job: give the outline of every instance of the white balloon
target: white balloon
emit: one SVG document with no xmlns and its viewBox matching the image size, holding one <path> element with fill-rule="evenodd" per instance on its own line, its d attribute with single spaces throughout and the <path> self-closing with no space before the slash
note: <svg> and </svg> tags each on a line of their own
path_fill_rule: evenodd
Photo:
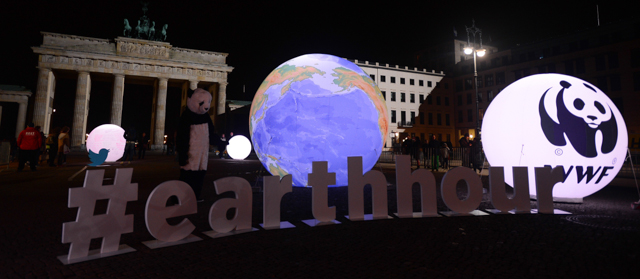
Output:
<svg viewBox="0 0 640 279">
<path fill-rule="evenodd" d="M 251 151 L 252 147 L 251 142 L 244 136 L 240 135 L 236 135 L 229 140 L 229 144 L 227 147 L 227 151 L 230 157 L 234 159 L 243 160 L 248 157 Z"/>
</svg>

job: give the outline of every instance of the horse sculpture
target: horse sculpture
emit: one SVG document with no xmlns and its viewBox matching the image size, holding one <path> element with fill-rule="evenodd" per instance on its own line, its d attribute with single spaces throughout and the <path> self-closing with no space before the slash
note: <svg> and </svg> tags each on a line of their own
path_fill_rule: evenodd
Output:
<svg viewBox="0 0 640 279">
<path fill-rule="evenodd" d="M 140 24 L 140 20 L 138 20 L 138 25 L 135 27 L 136 35 L 137 38 L 141 38 L 140 35 L 141 37 L 142 29 Z"/>
<path fill-rule="evenodd" d="M 153 40 L 155 36 L 155 21 L 152 21 L 152 25 L 149 29 L 148 36 L 149 40 Z"/>
<path fill-rule="evenodd" d="M 132 28 L 129 24 L 128 20 L 126 19 L 124 19 L 124 27 L 123 36 L 131 37 L 131 32 Z"/>
<path fill-rule="evenodd" d="M 162 29 L 161 34 L 163 39 L 162 40 L 162 41 L 166 41 L 166 36 L 167 38 L 166 31 L 168 28 L 168 24 L 165 24 Z"/>
</svg>

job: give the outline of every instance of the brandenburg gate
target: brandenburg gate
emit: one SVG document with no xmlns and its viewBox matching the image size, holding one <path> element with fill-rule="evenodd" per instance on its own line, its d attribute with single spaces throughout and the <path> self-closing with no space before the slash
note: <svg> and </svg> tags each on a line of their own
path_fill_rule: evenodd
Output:
<svg viewBox="0 0 640 279">
<path fill-rule="evenodd" d="M 167 91 L 169 79 L 173 85 L 177 82 L 182 84 L 182 109 L 186 108 L 187 90 L 201 87 L 209 90 L 213 96 L 210 114 L 215 124 L 216 116 L 225 112 L 227 76 L 234 69 L 226 64 L 226 58 L 228 54 L 215 52 L 178 48 L 166 42 L 122 37 L 111 40 L 43 32 L 43 45 L 31 48 L 39 56 L 38 65 L 39 72 L 33 114 L 33 122 L 43 127 L 45 134 L 49 132 L 55 89 L 56 71 L 61 70 L 76 72 L 78 76 L 75 97 L 75 104 L 71 135 L 71 148 L 80 148 L 84 146 L 91 89 L 91 74 L 113 75 L 113 88 L 109 123 L 121 126 L 125 79 L 138 77 L 151 78 L 155 80 L 150 136 L 152 142 L 151 149 L 161 149 L 164 141 Z"/>
</svg>

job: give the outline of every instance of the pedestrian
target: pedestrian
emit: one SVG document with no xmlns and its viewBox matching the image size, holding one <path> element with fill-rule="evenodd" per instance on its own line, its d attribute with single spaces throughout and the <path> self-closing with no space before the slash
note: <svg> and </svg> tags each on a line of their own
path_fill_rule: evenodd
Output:
<svg viewBox="0 0 640 279">
<path fill-rule="evenodd" d="M 26 128 L 18 135 L 17 145 L 19 149 L 19 163 L 17 171 L 19 172 L 23 170 L 26 162 L 29 161 L 29 164 L 32 171 L 36 171 L 36 167 L 38 163 L 39 154 L 42 144 L 42 138 L 40 133 L 34 127 L 34 123 L 29 123 L 27 128 Z"/>
<path fill-rule="evenodd" d="M 38 132 L 40 134 L 41 140 L 41 145 L 38 153 L 39 161 L 37 161 L 38 165 L 44 161 L 46 160 L 46 155 L 47 157 L 46 151 L 45 136 L 43 132 L 41 130 L 41 126 L 35 126 L 35 128 Z"/>
<path fill-rule="evenodd" d="M 46 143 L 47 152 L 49 156 L 47 162 L 50 167 L 54 167 L 55 165 L 55 160 L 57 156 L 58 152 L 58 139 L 60 132 L 60 127 L 56 127 L 52 129 L 51 133 L 47 136 Z"/>
<path fill-rule="evenodd" d="M 228 144 L 224 133 L 223 132 L 218 143 L 218 147 L 219 155 L 218 153 L 219 158 L 223 159 L 224 157 L 224 153 L 226 149 L 227 144 Z"/>
<path fill-rule="evenodd" d="M 462 153 L 462 166 L 469 167 L 470 167 L 469 157 L 470 149 L 471 143 L 470 145 L 469 139 L 469 135 L 467 132 L 459 141 L 460 146 Z"/>
<path fill-rule="evenodd" d="M 471 149 L 470 147 L 471 153 L 470 151 L 472 165 L 475 172 L 480 172 L 482 169 L 482 165 L 483 161 L 482 156 L 482 145 L 481 141 L 480 136 L 477 136 L 472 142 Z"/>
<path fill-rule="evenodd" d="M 412 146 L 413 150 L 412 151 L 412 155 L 410 156 L 414 157 L 417 163 L 417 167 L 419 170 L 420 166 L 420 153 L 421 141 L 419 137 L 414 137 L 413 139 Z"/>
<path fill-rule="evenodd" d="M 449 157 L 450 149 L 447 144 L 448 143 L 442 143 L 442 145 L 441 150 L 440 148 L 442 159 L 441 157 L 442 164 L 442 168 L 447 169 L 449 169 Z"/>
<path fill-rule="evenodd" d="M 64 126 L 61 131 L 61 132 L 58 137 L 58 166 L 62 166 L 62 165 L 66 164 L 66 157 L 70 150 L 69 132 L 70 128 L 68 126 Z"/>
<path fill-rule="evenodd" d="M 138 145 L 139 150 L 138 151 L 138 159 L 144 159 L 144 158 L 146 151 L 148 148 L 149 137 L 147 136 L 145 132 L 143 132 L 141 136 L 141 138 Z"/>
<path fill-rule="evenodd" d="M 440 142 L 437 140 L 435 135 L 431 135 L 431 140 L 430 138 L 429 145 L 431 158 L 430 163 L 431 161 L 431 167 L 432 171 L 437 171 L 439 167 L 439 156 Z"/>
<path fill-rule="evenodd" d="M 134 127 L 130 127 L 125 133 L 124 137 L 125 137 L 126 142 L 124 155 L 121 164 L 124 164 L 125 161 L 128 161 L 130 164 L 132 160 L 135 152 L 134 153 L 135 148 L 135 144 L 137 137 L 136 131 Z"/>
</svg>

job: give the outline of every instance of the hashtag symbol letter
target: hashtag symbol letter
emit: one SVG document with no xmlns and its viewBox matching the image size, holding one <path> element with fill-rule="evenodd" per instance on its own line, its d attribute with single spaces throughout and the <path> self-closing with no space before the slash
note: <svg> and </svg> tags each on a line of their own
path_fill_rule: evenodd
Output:
<svg viewBox="0 0 640 279">
<path fill-rule="evenodd" d="M 76 222 L 68 222 L 63 224 L 62 243 L 71 243 L 70 250 L 66 259 L 70 260 L 88 256 L 91 239 L 102 238 L 101 254 L 118 251 L 121 234 L 133 232 L 134 215 L 125 215 L 127 201 L 137 201 L 138 183 L 131 183 L 133 168 L 117 169 L 113 185 L 102 185 L 105 170 L 87 170 L 83 187 L 69 189 L 68 208 L 78 207 Z M 96 201 L 108 199 L 108 205 L 106 214 L 94 215 Z"/>
</svg>

